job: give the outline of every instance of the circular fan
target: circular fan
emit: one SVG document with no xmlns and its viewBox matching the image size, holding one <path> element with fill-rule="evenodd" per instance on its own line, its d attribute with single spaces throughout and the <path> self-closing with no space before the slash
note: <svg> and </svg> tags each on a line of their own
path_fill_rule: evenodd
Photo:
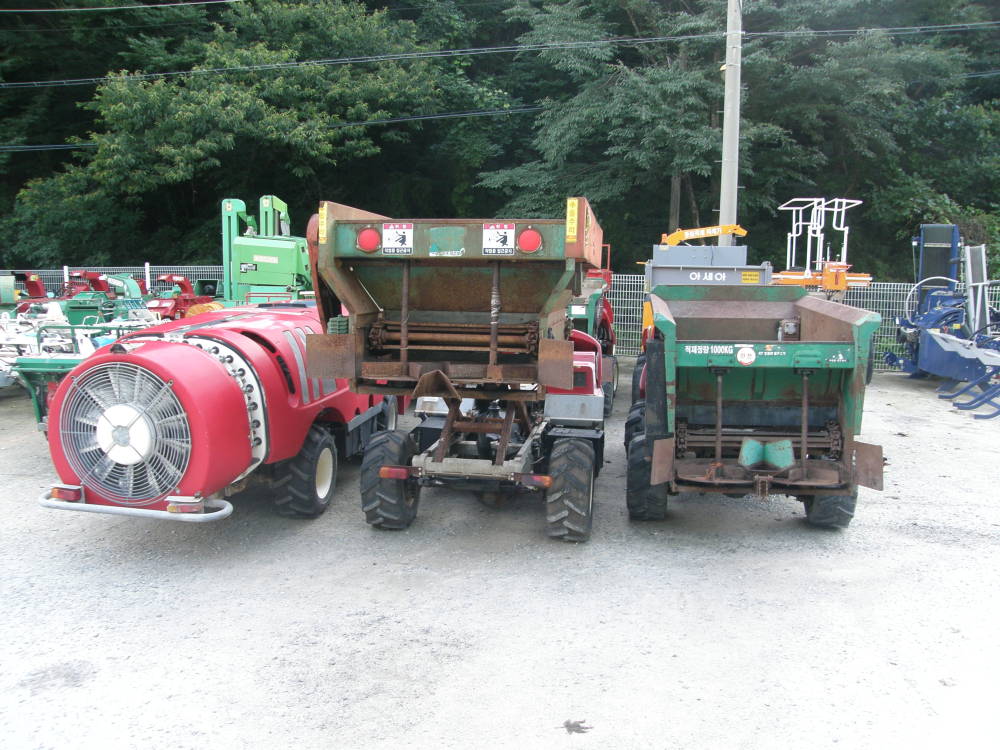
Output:
<svg viewBox="0 0 1000 750">
<path fill-rule="evenodd" d="M 155 501 L 176 490 L 186 470 L 191 453 L 192 442 L 187 416 L 170 385 L 147 369 L 130 364 L 116 362 L 98 365 L 76 378 L 64 399 L 59 426 L 62 447 L 69 463 L 83 485 L 92 488 L 108 499 L 124 505 L 144 505 Z"/>
</svg>

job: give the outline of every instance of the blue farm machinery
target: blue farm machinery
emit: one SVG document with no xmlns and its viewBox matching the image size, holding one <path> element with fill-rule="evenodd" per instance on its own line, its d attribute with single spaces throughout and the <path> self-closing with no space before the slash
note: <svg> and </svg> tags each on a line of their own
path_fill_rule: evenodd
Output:
<svg viewBox="0 0 1000 750">
<path fill-rule="evenodd" d="M 985 407 L 990 410 L 973 414 L 978 420 L 1000 416 L 1000 312 L 989 304 L 988 290 L 1000 282 L 988 281 L 985 246 L 968 246 L 962 242 L 957 225 L 922 225 L 913 246 L 919 251 L 919 280 L 905 300 L 903 315 L 897 318 L 897 341 L 904 349 L 903 357 L 889 351 L 885 362 L 915 377 L 937 376 L 946 380 L 939 388 L 939 397 L 950 400 L 957 409 L 968 410 Z"/>
</svg>

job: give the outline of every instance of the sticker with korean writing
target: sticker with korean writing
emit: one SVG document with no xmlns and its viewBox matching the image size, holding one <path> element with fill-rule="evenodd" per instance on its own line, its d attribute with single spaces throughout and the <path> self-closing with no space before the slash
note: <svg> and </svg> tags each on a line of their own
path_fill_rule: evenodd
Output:
<svg viewBox="0 0 1000 750">
<path fill-rule="evenodd" d="M 742 365 L 747 366 L 753 364 L 757 356 L 753 347 L 742 347 L 737 351 L 736 356 L 737 362 Z"/>
<path fill-rule="evenodd" d="M 482 244 L 483 250 L 483 255 L 514 255 L 515 223 L 484 223 L 483 228 Z"/>
<path fill-rule="evenodd" d="M 384 223 L 382 235 L 382 255 L 413 255 L 413 223 Z"/>
<path fill-rule="evenodd" d="M 567 205 L 566 228 L 566 243 L 572 243 L 577 241 L 578 223 L 578 198 L 567 198 Z"/>
</svg>

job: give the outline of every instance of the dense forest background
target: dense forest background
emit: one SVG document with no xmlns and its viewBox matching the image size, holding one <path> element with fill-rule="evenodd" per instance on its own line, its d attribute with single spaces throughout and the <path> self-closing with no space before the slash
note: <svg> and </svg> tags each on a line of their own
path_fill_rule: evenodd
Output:
<svg viewBox="0 0 1000 750">
<path fill-rule="evenodd" d="M 49 267 L 66 264 L 219 262 L 218 211 L 222 198 L 277 194 L 292 206 L 293 231 L 300 234 L 319 199 L 331 199 L 393 216 L 559 216 L 568 194 L 590 197 L 614 251 L 616 270 L 629 272 L 667 230 L 671 185 L 681 191 L 681 227 L 717 224 L 726 1 L 722 0 L 414 0 L 410 2 L 342 2 L 338 0 L 262 0 L 115 11 L 36 13 L 24 10 L 132 5 L 129 0 L 7 0 L 0 16 L 0 267 Z M 991 242 L 994 277 L 1000 268 L 1000 4 L 990 0 L 745 0 L 739 218 L 755 257 L 783 266 L 788 218 L 775 209 L 787 199 L 802 196 L 851 197 L 865 202 L 849 213 L 852 262 L 882 280 L 912 279 L 910 240 L 920 222 L 957 222 L 970 242 Z"/>
</svg>

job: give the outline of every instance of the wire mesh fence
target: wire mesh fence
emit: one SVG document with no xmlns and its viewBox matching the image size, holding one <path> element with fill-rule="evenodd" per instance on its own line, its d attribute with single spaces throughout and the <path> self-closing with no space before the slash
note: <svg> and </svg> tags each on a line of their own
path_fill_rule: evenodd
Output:
<svg viewBox="0 0 1000 750">
<path fill-rule="evenodd" d="M 642 304 L 644 289 L 644 275 L 614 274 L 609 297 L 613 310 L 616 339 L 616 353 L 634 356 L 639 353 L 640 343 Z"/>
<path fill-rule="evenodd" d="M 904 305 L 913 285 L 906 283 L 874 283 L 866 288 L 854 288 L 847 291 L 842 303 L 879 313 L 883 320 L 873 339 L 876 353 L 875 370 L 882 371 L 891 369 L 884 362 L 885 352 L 903 353 L 903 346 L 896 341 L 896 319 L 904 314 Z M 617 351 L 621 355 L 634 356 L 639 353 L 644 276 L 638 275 L 614 274 L 612 289 L 609 296 L 614 311 Z M 1000 287 L 992 287 L 989 291 L 990 305 L 1000 308 Z"/>
<path fill-rule="evenodd" d="M 877 353 L 875 367 L 878 371 L 890 369 L 882 360 L 885 352 L 904 353 L 901 345 L 896 342 L 896 318 L 903 315 L 905 301 L 913 285 L 905 283 L 874 283 L 866 288 L 856 288 L 848 290 L 843 302 L 849 305 L 877 312 L 882 316 L 882 323 L 875 335 L 875 349 Z M 617 354 L 636 357 L 640 350 L 642 303 L 644 291 L 644 276 L 639 274 L 614 274 L 612 287 L 609 296 L 614 312 L 614 326 L 617 339 Z M 148 264 L 142 266 L 74 267 L 67 266 L 59 269 L 33 270 L 0 270 L 0 276 L 12 273 L 36 273 L 41 277 L 49 290 L 57 290 L 74 270 L 90 270 L 108 274 L 125 273 L 153 282 L 161 274 L 181 274 L 193 281 L 200 279 L 223 280 L 223 269 L 222 265 L 185 266 Z M 990 305 L 1000 307 L 1000 287 L 990 287 L 989 292 Z"/>
</svg>

